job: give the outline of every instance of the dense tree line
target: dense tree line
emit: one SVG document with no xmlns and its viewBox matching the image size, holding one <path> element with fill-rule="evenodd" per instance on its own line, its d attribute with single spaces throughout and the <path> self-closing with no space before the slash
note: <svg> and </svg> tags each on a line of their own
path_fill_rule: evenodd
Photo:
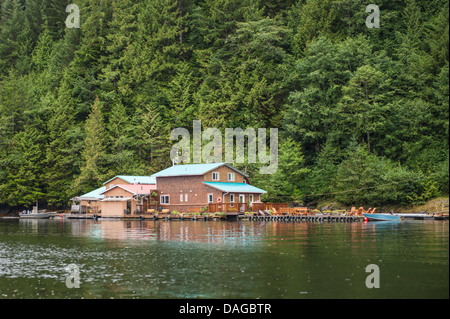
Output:
<svg viewBox="0 0 450 319">
<path fill-rule="evenodd" d="M 23 207 L 37 200 L 54 207 L 65 207 L 71 197 L 99 187 L 103 181 L 117 174 L 149 175 L 170 165 L 170 130 L 179 127 L 192 128 L 192 120 L 200 119 L 204 128 L 279 128 L 279 168 L 275 174 L 262 176 L 258 172 L 258 164 L 236 164 L 247 173 L 255 185 L 268 190 L 266 200 L 315 202 L 329 198 L 347 205 L 374 205 L 418 203 L 449 192 L 449 174 L 449 10 L 447 0 L 377 0 L 381 18 L 380 28 L 366 28 L 366 1 L 359 0 L 79 0 L 81 28 L 66 28 L 68 0 L 0 0 L 0 205 Z"/>
</svg>

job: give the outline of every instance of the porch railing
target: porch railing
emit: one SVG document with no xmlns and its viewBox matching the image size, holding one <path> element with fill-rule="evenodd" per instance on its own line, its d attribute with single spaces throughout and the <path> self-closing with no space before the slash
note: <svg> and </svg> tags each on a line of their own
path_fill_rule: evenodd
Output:
<svg viewBox="0 0 450 319">
<path fill-rule="evenodd" d="M 225 213 L 230 212 L 245 213 L 249 208 L 247 203 L 209 203 L 208 206 L 208 212 L 212 213 L 219 212 L 223 212 Z"/>
</svg>

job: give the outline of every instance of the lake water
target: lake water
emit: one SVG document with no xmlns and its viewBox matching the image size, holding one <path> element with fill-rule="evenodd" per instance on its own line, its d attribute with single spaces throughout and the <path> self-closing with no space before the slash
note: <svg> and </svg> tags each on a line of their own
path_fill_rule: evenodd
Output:
<svg viewBox="0 0 450 319">
<path fill-rule="evenodd" d="M 449 298 L 449 223 L 445 221 L 359 222 L 350 223 L 268 222 L 242 221 L 231 222 L 219 221 L 167 221 L 59 220 L 0 220 L 0 299 L 31 298 L 222 298 L 304 299 L 313 298 Z M 366 277 L 377 274 L 365 271 L 370 263 L 378 266 L 380 287 L 369 289 L 366 285 Z M 72 274 L 65 267 L 74 263 L 79 270 L 79 288 L 68 288 L 66 281 Z"/>
</svg>

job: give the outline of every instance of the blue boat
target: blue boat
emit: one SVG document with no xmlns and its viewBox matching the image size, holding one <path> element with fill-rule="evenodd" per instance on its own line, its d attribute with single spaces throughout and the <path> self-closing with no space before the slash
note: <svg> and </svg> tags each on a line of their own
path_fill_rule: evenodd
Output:
<svg viewBox="0 0 450 319">
<path fill-rule="evenodd" d="M 402 217 L 402 216 L 395 214 L 385 214 L 381 213 L 377 214 L 371 214 L 363 213 L 363 217 L 364 215 L 368 220 L 377 221 L 400 221 Z"/>
</svg>

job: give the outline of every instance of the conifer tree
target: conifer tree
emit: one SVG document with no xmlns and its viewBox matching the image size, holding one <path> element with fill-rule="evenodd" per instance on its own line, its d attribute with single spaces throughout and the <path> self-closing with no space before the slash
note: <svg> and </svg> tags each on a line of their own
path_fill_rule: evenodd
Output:
<svg viewBox="0 0 450 319">
<path fill-rule="evenodd" d="M 8 155 L 6 162 L 7 167 L 5 173 L 5 178 L 3 182 L 0 186 L 0 196 L 2 203 L 12 206 L 25 207 L 33 204 L 38 200 L 42 200 L 45 195 L 43 191 L 42 166 L 42 157 L 44 153 L 42 146 L 43 142 L 40 138 L 38 131 L 34 128 L 29 127 L 24 131 L 18 133 L 14 136 L 13 147 Z"/>
<path fill-rule="evenodd" d="M 74 182 L 74 190 L 82 192 L 87 192 L 101 185 L 104 180 L 105 176 L 104 159 L 105 147 L 104 143 L 105 139 L 104 123 L 102 112 L 102 104 L 98 97 L 97 97 L 92 105 L 90 114 L 85 123 L 85 136 L 83 149 L 81 153 L 82 164 L 80 174 Z"/>
</svg>

